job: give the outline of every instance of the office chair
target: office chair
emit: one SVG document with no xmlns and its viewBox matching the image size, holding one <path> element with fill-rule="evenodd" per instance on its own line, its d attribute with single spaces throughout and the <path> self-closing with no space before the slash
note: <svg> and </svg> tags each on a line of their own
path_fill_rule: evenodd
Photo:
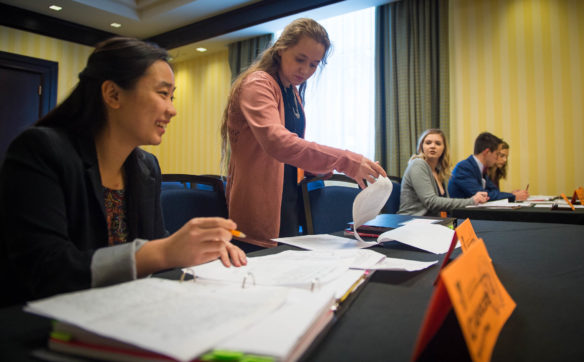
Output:
<svg viewBox="0 0 584 362">
<path fill-rule="evenodd" d="M 401 180 L 401 178 L 394 176 L 387 176 L 391 181 L 393 185 L 393 189 L 391 194 L 388 200 L 382 209 L 380 213 L 383 214 L 394 214 L 398 212 L 400 207 Z"/>
<path fill-rule="evenodd" d="M 161 188 L 161 204 L 163 216 L 166 228 L 171 234 L 179 229 L 189 220 L 195 217 L 206 217 L 213 216 L 228 217 L 227 206 L 225 197 L 224 184 L 220 179 L 208 176 L 191 175 L 183 174 L 162 174 L 162 183 L 180 183 L 185 187 L 179 188 Z"/>
<path fill-rule="evenodd" d="M 354 180 L 345 175 L 339 174 L 334 174 L 331 178 L 322 177 L 308 178 L 303 180 L 300 185 L 302 190 L 305 218 L 305 225 L 306 234 L 316 234 L 329 233 L 343 230 L 346 226 L 348 222 L 352 221 L 352 208 L 354 199 L 361 190 Z"/>
</svg>

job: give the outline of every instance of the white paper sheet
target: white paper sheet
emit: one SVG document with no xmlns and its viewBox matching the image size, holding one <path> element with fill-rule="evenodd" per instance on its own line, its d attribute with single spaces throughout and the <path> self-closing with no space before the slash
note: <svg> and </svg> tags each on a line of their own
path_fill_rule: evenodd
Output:
<svg viewBox="0 0 584 362">
<path fill-rule="evenodd" d="M 308 291 L 297 289 L 289 293 L 289 302 L 284 305 L 269 316 L 250 327 L 243 333 L 239 333 L 228 338 L 218 344 L 217 348 L 222 350 L 241 351 L 253 354 L 272 356 L 282 360 L 287 360 L 298 346 L 307 330 L 307 326 L 313 326 L 309 329 L 321 328 L 325 325 L 313 325 L 321 316 L 328 317 L 323 322 L 328 322 L 332 317 L 332 311 L 323 310 L 323 306 L 330 309 L 331 304 L 326 302 L 332 299 L 320 293 L 312 293 Z"/>
<path fill-rule="evenodd" d="M 409 225 L 414 224 L 432 224 L 440 222 L 442 220 L 432 219 L 411 219 L 411 220 L 404 222 L 400 223 L 401 226 Z"/>
<path fill-rule="evenodd" d="M 258 285 L 269 285 L 292 286 L 304 288 L 310 288 L 315 282 L 322 283 L 327 283 L 337 278 L 347 271 L 354 259 L 354 255 L 344 255 L 322 252 L 298 251 L 285 251 L 280 253 L 263 256 L 248 258 L 247 265 L 237 268 L 225 268 L 219 260 L 205 264 L 182 269 L 188 273 L 193 273 L 197 278 L 235 283 L 241 283 L 246 278 Z"/>
<path fill-rule="evenodd" d="M 315 235 L 306 235 L 273 239 L 275 241 L 286 244 L 309 250 L 327 250 L 348 249 L 365 248 L 377 245 L 377 242 L 368 242 L 327 234 L 317 234 Z"/>
<path fill-rule="evenodd" d="M 393 189 L 393 183 L 386 177 L 379 177 L 375 183 L 371 184 L 366 188 L 360 192 L 354 200 L 352 212 L 353 220 L 354 235 L 361 243 L 365 243 L 356 231 L 358 227 L 362 225 L 366 222 L 375 218 L 379 213 L 389 198 Z"/>
<path fill-rule="evenodd" d="M 95 288 L 79 292 L 70 293 L 28 303 L 25 310 L 77 326 L 97 334 L 169 356 L 182 361 L 189 361 L 207 351 L 229 335 L 240 331 L 258 322 L 285 303 L 288 291 L 283 288 L 273 288 L 261 287 L 242 289 L 240 285 L 207 285 L 200 283 L 174 281 L 157 278 L 147 278 L 104 288 Z"/>
<path fill-rule="evenodd" d="M 410 224 L 385 232 L 378 237 L 377 242 L 384 242 L 394 240 L 416 248 L 431 252 L 435 254 L 442 254 L 447 252 L 450 246 L 455 231 L 443 225 L 433 224 Z"/>
<path fill-rule="evenodd" d="M 401 271 L 409 271 L 407 272 L 422 270 L 436 264 L 439 261 L 424 262 L 404 259 L 394 258 L 386 258 L 379 262 L 375 265 L 369 268 L 371 270 L 378 270 Z"/>
</svg>

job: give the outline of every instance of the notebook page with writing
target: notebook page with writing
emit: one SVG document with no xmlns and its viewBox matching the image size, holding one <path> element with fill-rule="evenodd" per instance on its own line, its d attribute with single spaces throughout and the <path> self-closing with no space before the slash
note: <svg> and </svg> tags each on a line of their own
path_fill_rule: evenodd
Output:
<svg viewBox="0 0 584 362">
<path fill-rule="evenodd" d="M 182 269 L 184 272 L 191 273 L 201 279 L 239 283 L 248 276 L 253 279 L 256 285 L 290 286 L 310 288 L 315 281 L 322 283 L 327 283 L 339 277 L 348 270 L 353 260 L 353 256 L 343 256 L 326 253 L 320 253 L 305 251 L 285 251 L 280 253 L 264 256 L 248 258 L 247 265 L 237 268 L 225 268 L 219 260 L 205 264 Z"/>
<path fill-rule="evenodd" d="M 243 288 L 239 285 L 207 285 L 203 283 L 181 282 L 155 278 L 147 278 L 103 288 L 95 288 L 78 292 L 63 294 L 53 297 L 28 303 L 25 310 L 80 327 L 90 332 L 183 361 L 191 360 L 212 348 L 220 341 L 232 334 L 245 329 L 261 320 L 286 302 L 288 291 L 284 288 L 271 288 L 265 287 Z"/>
</svg>

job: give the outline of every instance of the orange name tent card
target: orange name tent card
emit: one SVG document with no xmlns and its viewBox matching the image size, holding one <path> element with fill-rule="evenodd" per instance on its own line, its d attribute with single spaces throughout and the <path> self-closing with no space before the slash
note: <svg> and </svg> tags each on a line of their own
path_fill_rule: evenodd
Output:
<svg viewBox="0 0 584 362">
<path fill-rule="evenodd" d="M 478 238 L 471 223 L 468 217 L 464 222 L 459 225 L 455 230 L 459 243 L 460 241 L 461 247 L 463 252 L 466 252 L 472 243 L 476 241 Z"/>
<path fill-rule="evenodd" d="M 575 211 L 575 208 L 571 202 L 566 196 L 564 193 L 561 193 L 561 196 L 567 204 L 571 207 L 572 211 Z"/>
<path fill-rule="evenodd" d="M 496 274 L 482 238 L 477 238 L 464 253 L 445 267 L 441 272 L 424 318 L 412 357 L 413 362 L 418 359 L 429 342 L 439 330 L 450 310 L 453 306 L 470 355 L 473 361 L 489 361 L 497 339 L 503 326 L 515 308 L 516 304 L 508 294 L 499 280 Z"/>
<path fill-rule="evenodd" d="M 499 280 L 496 274 L 483 241 L 479 240 L 471 245 L 468 251 L 463 254 L 447 266 L 442 272 L 442 278 L 449 295 L 466 342 L 470 354 L 473 361 L 489 361 L 491 357 L 494 346 L 502 328 L 514 309 L 516 305 Z"/>
<path fill-rule="evenodd" d="M 583 205 L 584 205 L 584 189 L 583 187 L 579 187 L 579 188 L 575 190 L 575 194 L 580 201 L 580 204 Z"/>
</svg>

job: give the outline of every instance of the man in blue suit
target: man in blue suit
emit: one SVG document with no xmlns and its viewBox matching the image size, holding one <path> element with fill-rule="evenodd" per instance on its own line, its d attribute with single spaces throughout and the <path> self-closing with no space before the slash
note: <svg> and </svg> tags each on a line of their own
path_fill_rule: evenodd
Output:
<svg viewBox="0 0 584 362">
<path fill-rule="evenodd" d="M 474 148 L 474 154 L 457 164 L 453 170 L 448 186 L 450 197 L 457 198 L 467 198 L 472 197 L 477 191 L 487 191 L 490 201 L 508 198 L 511 201 L 524 201 L 529 195 L 526 190 L 518 190 L 513 193 L 501 192 L 493 182 L 489 178 L 486 173 L 487 169 L 495 164 L 497 157 L 497 152 L 498 146 L 501 142 L 501 139 L 488 132 L 483 132 L 476 138 Z"/>
</svg>

